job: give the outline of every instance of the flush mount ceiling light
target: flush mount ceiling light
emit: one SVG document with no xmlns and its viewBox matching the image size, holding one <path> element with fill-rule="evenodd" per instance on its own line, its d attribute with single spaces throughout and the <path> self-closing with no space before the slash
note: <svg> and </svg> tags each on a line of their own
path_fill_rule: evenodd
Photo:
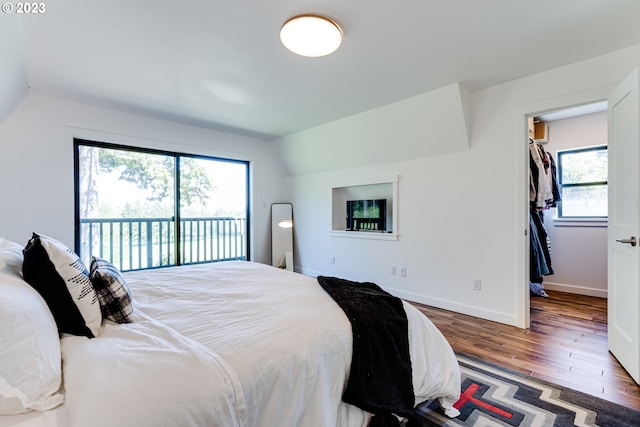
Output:
<svg viewBox="0 0 640 427">
<path fill-rule="evenodd" d="M 315 15 L 301 15 L 289 19 L 282 27 L 280 33 L 280 39 L 284 46 L 291 51 L 299 55 L 309 57 L 319 57 L 328 55 L 337 50 L 342 41 L 342 31 L 338 25 L 327 18 Z"/>
</svg>

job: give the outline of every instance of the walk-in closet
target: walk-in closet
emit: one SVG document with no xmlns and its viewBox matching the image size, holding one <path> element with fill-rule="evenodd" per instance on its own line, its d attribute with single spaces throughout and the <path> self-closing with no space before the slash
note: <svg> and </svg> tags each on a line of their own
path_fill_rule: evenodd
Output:
<svg viewBox="0 0 640 427">
<path fill-rule="evenodd" d="M 531 298 L 544 297 L 549 290 L 607 298 L 606 152 L 607 140 L 607 121 L 606 102 L 564 110 L 529 118 L 530 173 L 530 284 Z M 594 156 L 599 156 L 597 161 L 604 162 L 604 172 L 602 164 L 593 166 L 589 163 Z M 579 176 L 571 175 L 571 169 L 578 166 L 581 172 Z"/>
</svg>

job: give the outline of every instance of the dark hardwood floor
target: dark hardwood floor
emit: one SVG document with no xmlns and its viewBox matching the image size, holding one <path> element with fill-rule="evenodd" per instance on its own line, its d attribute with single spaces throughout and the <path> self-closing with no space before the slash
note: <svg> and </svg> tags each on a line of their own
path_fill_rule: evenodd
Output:
<svg viewBox="0 0 640 427">
<path fill-rule="evenodd" d="M 544 380 L 640 410 L 640 388 L 607 350 L 607 299 L 549 291 L 549 298 L 531 297 L 531 327 L 526 330 L 415 303 L 412 303 L 427 315 L 448 340 L 455 351 Z"/>
</svg>

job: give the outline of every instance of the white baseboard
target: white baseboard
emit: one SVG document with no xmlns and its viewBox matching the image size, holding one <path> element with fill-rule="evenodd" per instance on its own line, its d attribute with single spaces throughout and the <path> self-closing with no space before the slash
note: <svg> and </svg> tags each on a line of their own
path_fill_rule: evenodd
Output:
<svg viewBox="0 0 640 427">
<path fill-rule="evenodd" d="M 553 290 L 561 292 L 604 298 L 608 298 L 608 291 L 605 289 L 599 289 L 563 284 L 555 283 L 544 281 L 544 286 L 545 290 Z"/>
<path fill-rule="evenodd" d="M 328 274 L 317 271 L 308 269 L 304 269 L 299 266 L 294 266 L 294 271 L 301 274 L 313 277 L 317 277 L 322 275 L 326 275 Z"/>
<path fill-rule="evenodd" d="M 386 291 L 400 298 L 407 300 L 467 315 L 518 327 L 517 317 L 515 315 L 508 313 L 482 309 L 475 306 L 467 305 L 438 298 L 434 298 L 420 294 L 400 290 L 392 288 L 385 288 Z"/>
<path fill-rule="evenodd" d="M 397 297 L 410 301 L 420 303 L 434 307 L 456 312 L 493 321 L 518 327 L 517 318 L 515 315 L 509 313 L 486 310 L 473 306 L 461 304 L 447 300 L 429 297 L 421 294 L 399 290 L 391 287 L 379 285 L 386 291 Z M 308 276 L 316 277 L 322 275 L 331 275 L 314 270 L 308 269 L 303 269 L 296 267 L 295 271 Z"/>
</svg>

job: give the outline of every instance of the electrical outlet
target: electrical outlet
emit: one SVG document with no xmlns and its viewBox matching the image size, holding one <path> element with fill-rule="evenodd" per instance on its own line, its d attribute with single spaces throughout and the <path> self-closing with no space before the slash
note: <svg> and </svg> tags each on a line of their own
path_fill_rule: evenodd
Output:
<svg viewBox="0 0 640 427">
<path fill-rule="evenodd" d="M 390 275 L 392 276 L 396 276 L 396 266 L 392 266 L 390 270 Z"/>
<path fill-rule="evenodd" d="M 400 267 L 400 277 L 406 277 L 406 267 Z"/>
<path fill-rule="evenodd" d="M 477 278 L 473 278 L 475 279 L 472 279 L 472 289 L 475 291 L 481 291 L 481 280 Z"/>
</svg>

